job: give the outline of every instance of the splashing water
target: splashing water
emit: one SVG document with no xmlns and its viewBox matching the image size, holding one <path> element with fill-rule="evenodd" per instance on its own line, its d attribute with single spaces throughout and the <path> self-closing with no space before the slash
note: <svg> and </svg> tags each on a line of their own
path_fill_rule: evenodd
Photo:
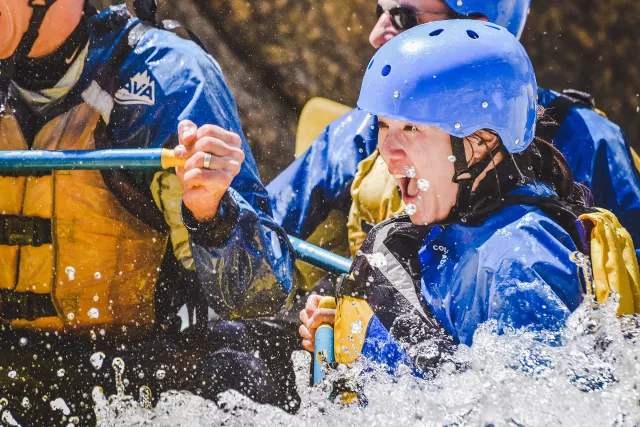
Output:
<svg viewBox="0 0 640 427">
<path fill-rule="evenodd" d="M 155 409 L 145 409 L 140 405 L 117 411 L 104 399 L 95 408 L 102 425 L 124 426 L 135 425 L 184 426 L 226 425 L 231 426 L 254 425 L 258 426 L 287 425 L 341 426 L 364 425 L 368 427 L 406 425 L 435 426 L 450 425 L 543 426 L 547 425 L 632 426 L 640 424 L 640 317 L 616 318 L 617 303 L 614 297 L 607 304 L 600 305 L 588 300 L 570 317 L 564 330 L 559 334 L 562 345 L 550 345 L 547 336 L 528 332 L 514 331 L 501 335 L 494 334 L 495 324 L 490 322 L 480 327 L 475 336 L 473 347 L 461 346 L 453 356 L 452 362 L 442 366 L 433 380 L 420 380 L 405 372 L 392 377 L 377 369 L 359 375 L 368 404 L 365 408 L 337 405 L 329 401 L 327 387 L 308 387 L 309 353 L 297 352 L 292 356 L 297 369 L 297 385 L 303 401 L 299 414 L 293 416 L 273 407 L 257 404 L 233 391 L 221 394 L 219 405 L 189 393 L 172 391 L 162 394 Z M 466 366 L 460 371 L 454 366 Z"/>
<path fill-rule="evenodd" d="M 411 179 L 416 177 L 416 171 L 414 166 L 405 166 L 406 176 Z"/>
<path fill-rule="evenodd" d="M 427 180 L 422 178 L 418 180 L 417 185 L 420 191 L 425 192 L 430 188 L 430 182 Z"/>
<path fill-rule="evenodd" d="M 406 214 L 410 216 L 414 215 L 417 211 L 417 208 L 415 204 L 411 203 L 405 205 L 405 210 Z"/>
<path fill-rule="evenodd" d="M 368 262 L 373 268 L 383 268 L 387 266 L 387 262 L 385 257 L 383 253 L 376 252 L 374 253 L 365 255 Z"/>
</svg>

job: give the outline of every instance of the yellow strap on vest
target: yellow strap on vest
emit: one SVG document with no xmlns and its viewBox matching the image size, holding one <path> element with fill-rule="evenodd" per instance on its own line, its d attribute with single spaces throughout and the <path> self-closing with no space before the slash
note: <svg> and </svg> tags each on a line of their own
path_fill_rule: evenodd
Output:
<svg viewBox="0 0 640 427">
<path fill-rule="evenodd" d="M 368 326 L 370 321 L 374 314 L 368 303 L 364 300 L 348 296 L 343 296 L 338 302 L 335 320 L 334 331 L 334 345 L 335 361 L 339 363 L 348 364 L 353 362 L 361 355 Z"/>
<path fill-rule="evenodd" d="M 631 237 L 627 231 L 619 222 L 614 214 L 604 209 L 598 209 L 598 212 L 580 215 L 580 219 L 584 221 L 589 220 L 593 225 L 590 238 L 591 260 L 597 302 L 603 303 L 607 300 L 611 290 L 615 290 L 620 296 L 618 315 L 629 315 L 640 312 L 640 273 L 634 247 Z"/>
<path fill-rule="evenodd" d="M 351 107 L 320 97 L 316 97 L 308 101 L 302 110 L 298 124 L 296 136 L 296 143 L 295 156 L 297 157 L 306 151 L 312 143 L 329 124 L 344 114 L 352 110 Z"/>
<path fill-rule="evenodd" d="M 631 147 L 632 158 L 633 158 L 636 169 L 640 172 L 640 157 L 636 151 L 632 148 Z"/>
</svg>

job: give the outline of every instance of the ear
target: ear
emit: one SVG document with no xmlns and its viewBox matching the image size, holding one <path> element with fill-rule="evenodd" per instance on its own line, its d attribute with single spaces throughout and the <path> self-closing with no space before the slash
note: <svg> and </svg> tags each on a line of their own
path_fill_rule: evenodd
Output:
<svg viewBox="0 0 640 427">
<path fill-rule="evenodd" d="M 498 136 L 490 132 L 483 130 L 481 130 L 475 133 L 481 139 L 477 142 L 471 142 L 473 146 L 473 156 L 471 160 L 471 164 L 475 163 L 486 156 L 498 146 L 499 142 Z"/>
</svg>

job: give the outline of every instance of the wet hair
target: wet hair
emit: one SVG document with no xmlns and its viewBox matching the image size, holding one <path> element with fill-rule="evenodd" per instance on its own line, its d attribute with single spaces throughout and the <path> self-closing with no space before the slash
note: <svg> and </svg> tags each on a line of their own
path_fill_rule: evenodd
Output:
<svg viewBox="0 0 640 427">
<path fill-rule="evenodd" d="M 539 182 L 544 183 L 552 187 L 560 199 L 567 200 L 583 205 L 587 204 L 590 197 L 589 190 L 574 181 L 572 172 L 563 154 L 549 142 L 536 136 L 530 146 L 521 153 L 513 154 L 506 151 L 499 136 L 495 131 L 488 129 L 483 130 L 498 137 L 499 144 L 489 155 L 494 156 L 500 151 L 503 155 L 503 160 L 498 164 L 494 166 L 499 176 L 501 169 L 513 169 L 514 165 L 523 185 L 528 182 Z M 542 126 L 551 124 L 544 115 L 544 111 L 541 107 L 538 111 L 537 125 Z M 477 132 L 464 139 L 470 143 L 483 144 L 483 137 Z M 499 188 L 498 190 L 503 194 L 511 188 Z"/>
</svg>

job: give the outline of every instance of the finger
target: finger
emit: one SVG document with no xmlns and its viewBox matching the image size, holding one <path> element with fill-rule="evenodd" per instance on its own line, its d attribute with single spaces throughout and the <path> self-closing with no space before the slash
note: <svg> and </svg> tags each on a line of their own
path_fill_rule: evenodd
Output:
<svg viewBox="0 0 640 427">
<path fill-rule="evenodd" d="M 201 152 L 197 152 L 185 162 L 184 169 L 188 171 L 199 168 L 202 169 L 225 171 L 229 173 L 233 176 L 235 176 L 240 172 L 241 166 L 241 162 L 234 157 L 219 157 L 212 154 L 208 165 L 205 169 L 205 158 L 207 153 Z"/>
<path fill-rule="evenodd" d="M 305 309 L 309 311 L 309 310 L 314 311 L 319 307 L 320 301 L 323 298 L 319 295 L 315 294 L 309 296 L 305 305 Z"/>
<path fill-rule="evenodd" d="M 311 341 L 307 340 L 302 340 L 302 345 L 304 349 L 308 351 L 313 353 L 314 351 L 314 345 Z"/>
<path fill-rule="evenodd" d="M 212 189 L 225 189 L 229 187 L 234 177 L 232 174 L 227 171 L 222 169 L 216 170 L 211 170 L 200 168 L 196 168 L 184 172 L 182 179 L 183 186 L 186 188 L 202 187 Z"/>
<path fill-rule="evenodd" d="M 309 319 L 309 315 L 308 315 L 306 310 L 301 310 L 299 316 L 299 318 L 301 322 L 303 325 L 306 324 Z"/>
<path fill-rule="evenodd" d="M 300 325 L 299 329 L 299 333 L 302 338 L 307 340 L 309 341 L 313 341 L 313 336 L 305 325 Z"/>
<path fill-rule="evenodd" d="M 195 151 L 208 152 L 221 157 L 226 156 L 235 156 L 244 161 L 245 155 L 244 151 L 240 148 L 232 145 L 218 138 L 210 137 L 204 137 L 199 139 L 195 144 Z"/>
<path fill-rule="evenodd" d="M 196 139 L 198 127 L 192 121 L 188 120 L 182 120 L 178 125 L 178 133 L 179 141 L 180 145 L 187 147 L 192 145 L 198 139 Z"/>
<path fill-rule="evenodd" d="M 318 309 L 308 321 L 306 325 L 308 329 L 317 329 L 320 325 L 325 324 L 329 324 L 333 325 L 335 322 L 335 317 L 336 311 L 332 309 Z"/>
<path fill-rule="evenodd" d="M 242 140 L 240 136 L 235 133 L 222 128 L 216 125 L 206 124 L 208 125 L 204 125 L 198 129 L 197 134 L 198 139 L 203 138 L 208 136 L 220 139 L 238 148 L 242 146 Z"/>
</svg>

